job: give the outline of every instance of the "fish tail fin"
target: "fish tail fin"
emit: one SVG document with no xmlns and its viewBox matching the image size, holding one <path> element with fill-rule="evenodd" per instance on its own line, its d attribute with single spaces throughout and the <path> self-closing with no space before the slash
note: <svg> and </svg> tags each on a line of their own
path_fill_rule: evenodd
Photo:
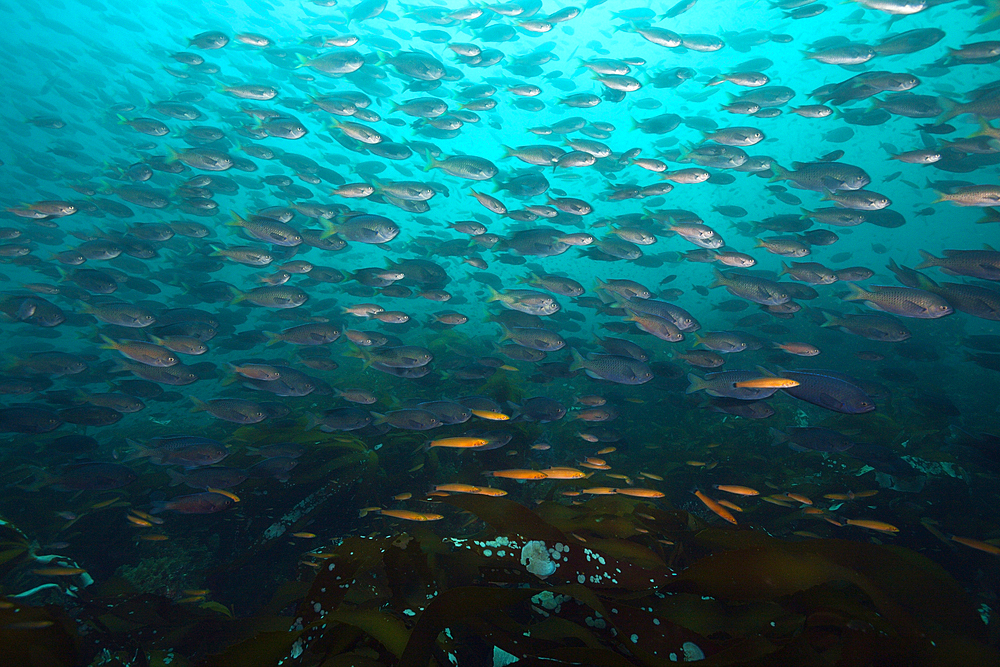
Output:
<svg viewBox="0 0 1000 667">
<path fill-rule="evenodd" d="M 709 284 L 708 288 L 715 288 L 726 285 L 725 279 L 725 275 L 721 271 L 714 267 L 713 266 L 714 276 L 713 281 Z"/>
<path fill-rule="evenodd" d="M 35 479 L 29 484 L 23 484 L 14 485 L 19 489 L 30 492 L 36 492 L 46 486 L 56 483 L 59 479 L 42 468 L 37 466 L 28 466 L 28 469 Z"/>
<path fill-rule="evenodd" d="M 298 63 L 295 67 L 296 69 L 301 67 L 308 66 L 310 61 L 309 58 L 300 53 L 296 54 L 296 56 Z"/>
<path fill-rule="evenodd" d="M 781 270 L 778 274 L 780 276 L 784 275 L 788 275 L 791 269 L 784 262 L 780 262 Z"/>
<path fill-rule="evenodd" d="M 938 99 L 938 103 L 944 110 L 936 119 L 936 124 L 942 124 L 951 119 L 963 113 L 962 105 L 959 102 L 941 95 Z"/>
<path fill-rule="evenodd" d="M 997 130 L 989 124 L 989 121 L 981 116 L 977 116 L 977 120 L 980 128 L 969 136 L 971 137 L 984 136 L 990 136 Z"/>
<path fill-rule="evenodd" d="M 321 218 L 320 222 L 324 229 L 320 235 L 320 239 L 323 240 L 332 236 L 338 232 L 340 228 L 329 219 L 325 218 Z"/>
<path fill-rule="evenodd" d="M 772 170 L 775 174 L 767 182 L 773 182 L 787 180 L 789 177 L 790 172 L 782 167 L 776 162 L 772 162 Z"/>
<path fill-rule="evenodd" d="M 157 500 L 152 502 L 152 506 L 148 513 L 152 514 L 158 514 L 163 512 L 170 508 L 168 506 L 169 501 Z"/>
<path fill-rule="evenodd" d="M 426 161 L 423 171 L 426 172 L 439 167 L 439 161 L 436 160 L 428 149 L 424 154 Z"/>
<path fill-rule="evenodd" d="M 165 145 L 165 149 L 167 153 L 166 162 L 169 163 L 176 162 L 180 160 L 181 154 L 169 145 Z"/>
<path fill-rule="evenodd" d="M 268 339 L 265 345 L 269 347 L 281 342 L 281 335 L 282 334 L 268 331 L 264 331 L 263 333 Z"/>
<path fill-rule="evenodd" d="M 704 379 L 692 373 L 688 373 L 687 378 L 690 384 L 685 393 L 690 394 L 707 388 L 707 384 Z"/>
<path fill-rule="evenodd" d="M 352 352 L 346 353 L 349 356 L 354 356 L 363 360 L 363 365 L 362 370 L 365 370 L 371 366 L 374 361 L 374 357 L 368 352 L 365 349 L 358 346 L 353 346 L 356 348 Z"/>
<path fill-rule="evenodd" d="M 124 460 L 126 462 L 142 458 L 146 458 L 150 456 L 155 452 L 154 448 L 146 447 L 140 443 L 126 437 L 126 444 L 131 448 Z"/>
<path fill-rule="evenodd" d="M 946 201 L 951 201 L 951 195 L 948 193 L 940 191 L 935 191 L 937 198 L 932 201 L 931 204 L 934 204 Z"/>
<path fill-rule="evenodd" d="M 840 298 L 845 301 L 862 301 L 867 300 L 867 298 L 871 293 L 866 291 L 855 283 L 846 283 L 850 293 Z"/>
<path fill-rule="evenodd" d="M 916 287 L 923 290 L 933 292 L 939 288 L 938 284 L 927 276 L 921 273 L 916 273 L 917 283 Z"/>
<path fill-rule="evenodd" d="M 916 269 L 920 269 L 933 267 L 939 265 L 939 259 L 928 252 L 923 250 L 918 250 L 923 260 L 922 262 L 914 267 Z"/>
<path fill-rule="evenodd" d="M 108 336 L 101 333 L 100 337 L 104 344 L 100 346 L 100 349 L 111 350 L 118 350 L 120 347 L 119 343 L 115 341 Z"/>
<path fill-rule="evenodd" d="M 581 369 L 585 368 L 585 360 L 579 352 L 575 348 L 571 348 L 571 352 L 573 360 L 569 367 L 570 372 L 574 372 Z"/>
<path fill-rule="evenodd" d="M 372 425 L 378 425 L 386 423 L 388 420 L 387 414 L 379 413 L 373 411 L 371 414 L 373 417 Z"/>
<path fill-rule="evenodd" d="M 488 303 L 500 300 L 502 301 L 503 295 L 494 288 L 488 285 L 487 288 L 489 292 L 489 296 L 486 300 L 487 304 Z"/>
<path fill-rule="evenodd" d="M 190 396 L 193 406 L 190 410 L 191 413 L 206 411 L 209 405 L 204 401 L 194 396 Z"/>
<path fill-rule="evenodd" d="M 501 159 L 507 159 L 516 155 L 516 149 L 504 144 L 501 144 L 501 148 L 503 149 L 503 154 Z"/>
<path fill-rule="evenodd" d="M 772 438 L 770 444 L 771 446 L 775 446 L 786 443 L 790 440 L 787 435 L 773 427 L 769 427 L 769 433 Z"/>
<path fill-rule="evenodd" d="M 170 479 L 169 485 L 171 487 L 180 485 L 184 483 L 186 479 L 184 475 L 172 469 L 167 468 L 166 471 Z"/>
<path fill-rule="evenodd" d="M 233 289 L 235 293 L 233 297 L 229 302 L 229 305 L 234 305 L 243 301 L 247 299 L 247 293 L 241 291 L 234 287 Z"/>
<path fill-rule="evenodd" d="M 821 312 L 825 320 L 820 326 L 823 327 L 833 327 L 840 326 L 841 322 L 840 318 L 835 315 L 828 312 L 829 311 L 821 311 Z"/>
<path fill-rule="evenodd" d="M 227 227 L 228 226 L 232 226 L 241 227 L 245 226 L 247 221 L 243 218 L 234 210 L 230 210 L 231 220 L 225 223 Z"/>
</svg>

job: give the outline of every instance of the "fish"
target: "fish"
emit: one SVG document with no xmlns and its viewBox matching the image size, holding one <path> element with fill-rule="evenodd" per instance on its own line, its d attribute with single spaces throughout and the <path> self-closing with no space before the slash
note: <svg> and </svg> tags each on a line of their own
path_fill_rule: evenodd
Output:
<svg viewBox="0 0 1000 667">
<path fill-rule="evenodd" d="M 799 451 L 841 452 L 852 448 L 855 443 L 848 437 L 834 430 L 821 427 L 792 427 L 783 432 L 773 428 L 771 429 L 772 445 L 787 443 L 792 450 Z"/>
<path fill-rule="evenodd" d="M 743 496 L 755 496 L 760 495 L 758 490 L 748 487 L 736 485 L 712 485 L 716 490 L 720 490 L 725 492 Z"/>
<path fill-rule="evenodd" d="M 862 301 L 872 308 L 878 310 L 905 317 L 928 319 L 934 319 L 952 314 L 954 310 L 948 302 L 938 295 L 917 288 L 873 285 L 870 292 L 853 283 L 848 283 L 849 293 L 842 298 L 846 301 Z"/>
<path fill-rule="evenodd" d="M 762 387 L 754 384 L 761 380 L 759 372 L 749 371 L 723 371 L 706 374 L 703 378 L 691 373 L 686 376 L 690 384 L 685 393 L 692 393 L 703 390 L 711 396 L 728 398 L 749 401 L 758 400 L 770 397 L 778 391 L 780 387 L 774 385 L 787 378 L 766 378 Z M 751 386 L 741 386 L 742 383 L 751 383 Z"/>
<path fill-rule="evenodd" d="M 694 492 L 695 496 L 709 509 L 719 517 L 734 525 L 738 525 L 735 517 L 723 506 L 719 502 L 708 496 L 700 490 L 696 489 Z"/>
<path fill-rule="evenodd" d="M 871 397 L 855 384 L 845 379 L 820 371 L 780 371 L 781 377 L 797 381 L 798 386 L 781 389 L 786 393 L 794 397 L 830 410 L 846 414 L 860 414 L 875 410 L 876 406 Z"/>
<path fill-rule="evenodd" d="M 233 506 L 236 502 L 231 494 L 225 494 L 215 491 L 207 491 L 202 493 L 176 497 L 168 501 L 153 501 L 150 513 L 155 514 L 171 511 L 183 514 L 210 514 L 224 511 Z"/>
<path fill-rule="evenodd" d="M 899 528 L 891 524 L 877 520 L 865 519 L 849 519 L 844 522 L 847 525 L 855 526 L 888 534 L 899 533 Z"/>
</svg>

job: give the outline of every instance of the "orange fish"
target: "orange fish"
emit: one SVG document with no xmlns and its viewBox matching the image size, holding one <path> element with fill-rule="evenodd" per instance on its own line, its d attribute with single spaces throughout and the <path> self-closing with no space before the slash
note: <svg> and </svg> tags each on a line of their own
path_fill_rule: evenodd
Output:
<svg viewBox="0 0 1000 667">
<path fill-rule="evenodd" d="M 740 512 L 744 512 L 743 508 L 728 500 L 723 499 L 718 501 L 719 504 L 730 509 Z"/>
<path fill-rule="evenodd" d="M 169 539 L 168 536 L 160 534 L 145 534 L 147 535 L 142 535 L 138 538 L 147 541 L 166 541 Z"/>
<path fill-rule="evenodd" d="M 11 629 L 13 630 L 22 629 L 26 630 L 31 629 L 42 629 L 53 626 L 55 623 L 52 621 L 41 620 L 37 621 L 27 621 L 8 624 L 2 627 L 6 629 Z"/>
<path fill-rule="evenodd" d="M 228 491 L 209 487 L 205 489 L 208 492 L 217 494 L 222 495 L 229 498 L 235 502 L 240 502 L 240 498 L 236 495 Z"/>
<path fill-rule="evenodd" d="M 705 494 L 699 490 L 695 490 L 695 494 L 702 503 L 718 516 L 731 523 L 737 526 L 737 522 L 734 516 L 724 507 L 718 502 Z"/>
<path fill-rule="evenodd" d="M 582 492 L 578 491 L 564 491 L 560 494 L 567 497 L 573 497 L 580 496 Z"/>
<path fill-rule="evenodd" d="M 541 471 L 522 469 L 509 469 L 505 470 L 487 471 L 482 475 L 509 479 L 526 480 L 539 480 L 546 479 L 547 475 Z"/>
<path fill-rule="evenodd" d="M 595 470 L 610 470 L 611 466 L 606 464 L 602 465 L 587 463 L 588 462 L 583 462 L 579 464 L 582 467 Z"/>
<path fill-rule="evenodd" d="M 787 500 L 786 496 L 778 496 L 772 495 L 770 496 L 766 496 L 760 497 L 763 501 L 780 506 L 785 507 L 791 508 L 792 506 Z"/>
<path fill-rule="evenodd" d="M 617 493 L 617 489 L 613 487 L 590 487 L 581 491 L 584 493 L 594 495 L 613 495 Z"/>
<path fill-rule="evenodd" d="M 713 485 L 714 489 L 737 495 L 746 496 L 760 496 L 759 491 L 750 487 L 734 485 Z"/>
<path fill-rule="evenodd" d="M 494 488 L 490 487 L 478 487 L 477 491 L 473 492 L 474 495 L 481 495 L 491 497 L 498 497 L 507 495 L 507 492 L 501 489 Z"/>
<path fill-rule="evenodd" d="M 890 524 L 876 520 L 860 519 L 847 519 L 844 524 L 860 527 L 885 533 L 898 533 L 900 529 Z"/>
<path fill-rule="evenodd" d="M 131 509 L 130 512 L 138 517 L 155 524 L 163 524 L 164 520 L 161 518 L 136 509 Z"/>
<path fill-rule="evenodd" d="M 542 451 L 546 451 L 552 448 L 548 443 L 539 443 L 531 446 L 531 450 Z"/>
<path fill-rule="evenodd" d="M 605 455 L 614 452 L 618 448 L 614 447 L 607 447 L 602 449 L 597 452 L 597 455 Z"/>
<path fill-rule="evenodd" d="M 780 389 L 791 388 L 799 385 L 799 382 L 788 379 L 776 377 L 760 377 L 734 383 L 734 386 L 740 388 L 756 388 L 760 389 L 775 388 Z"/>
<path fill-rule="evenodd" d="M 434 491 L 440 491 L 460 493 L 477 493 L 481 488 L 468 484 L 452 483 L 450 484 L 434 485 Z"/>
<path fill-rule="evenodd" d="M 154 524 L 146 520 L 132 515 L 127 515 L 127 520 L 132 524 L 138 527 L 150 527 Z"/>
<path fill-rule="evenodd" d="M 790 499 L 805 505 L 812 505 L 813 503 L 809 498 L 803 495 L 789 492 L 784 495 Z"/>
<path fill-rule="evenodd" d="M 844 494 L 840 493 L 834 494 L 827 494 L 823 496 L 825 499 L 834 500 L 853 500 L 857 498 L 861 498 L 873 496 L 877 494 L 878 490 L 870 490 L 872 491 L 850 492 Z"/>
<path fill-rule="evenodd" d="M 663 481 L 664 479 L 663 477 L 655 474 L 644 472 L 639 472 L 639 476 L 643 477 L 657 481 Z"/>
<path fill-rule="evenodd" d="M 567 467 L 552 467 L 538 472 L 540 472 L 544 474 L 546 478 L 551 479 L 562 479 L 562 480 L 586 478 L 588 474 L 575 468 Z"/>
<path fill-rule="evenodd" d="M 401 501 L 407 500 L 412 498 L 412 493 L 408 492 L 404 492 L 394 496 L 394 500 Z"/>
<path fill-rule="evenodd" d="M 31 570 L 36 574 L 43 576 L 76 576 L 87 571 L 81 568 L 61 567 L 50 567 L 48 568 L 42 568 Z"/>
<path fill-rule="evenodd" d="M 380 512 L 382 515 L 409 521 L 436 521 L 444 518 L 443 515 L 430 513 L 423 513 L 406 510 L 391 510 L 381 509 Z"/>
<path fill-rule="evenodd" d="M 484 419 L 491 420 L 502 421 L 509 420 L 510 416 L 504 413 L 486 410 L 474 409 L 470 411 L 476 416 Z"/>
<path fill-rule="evenodd" d="M 293 537 L 307 539 L 315 538 L 316 534 L 308 532 L 298 532 L 290 534 Z"/>
<path fill-rule="evenodd" d="M 951 540 L 969 547 L 980 550 L 993 555 L 1000 556 L 1000 547 L 989 543 L 969 538 L 952 535 Z"/>
<path fill-rule="evenodd" d="M 428 443 L 428 447 L 468 448 L 478 448 L 489 444 L 489 440 L 481 437 L 471 437 L 461 436 L 459 437 L 452 437 L 433 440 Z"/>
<path fill-rule="evenodd" d="M 182 593 L 189 596 L 204 596 L 209 593 L 209 589 L 186 589 L 181 591 Z"/>
<path fill-rule="evenodd" d="M 587 463 L 597 466 L 604 466 L 608 463 L 603 459 L 598 458 L 594 457 L 586 457 L 584 461 Z"/>
<path fill-rule="evenodd" d="M 624 495 L 642 498 L 661 498 L 666 495 L 663 493 L 652 489 L 640 488 L 620 488 L 615 492 L 620 495 Z"/>
</svg>

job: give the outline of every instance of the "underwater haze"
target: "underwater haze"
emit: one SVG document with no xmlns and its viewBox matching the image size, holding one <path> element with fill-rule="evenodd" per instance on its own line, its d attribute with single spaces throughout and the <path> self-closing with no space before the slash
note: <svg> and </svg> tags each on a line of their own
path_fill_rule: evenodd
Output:
<svg viewBox="0 0 1000 667">
<path fill-rule="evenodd" d="M 726 0 L 634 1 L 285 0 L 238 1 L 0 0 L 5 32 L 0 186 L 0 667 L 656 666 L 704 660 L 713 665 L 1000 665 L 1000 426 L 1000 2 L 996 0 Z"/>
</svg>

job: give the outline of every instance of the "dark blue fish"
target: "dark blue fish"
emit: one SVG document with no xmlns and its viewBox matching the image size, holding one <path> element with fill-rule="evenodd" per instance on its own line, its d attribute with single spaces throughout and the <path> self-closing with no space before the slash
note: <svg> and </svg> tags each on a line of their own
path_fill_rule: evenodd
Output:
<svg viewBox="0 0 1000 667">
<path fill-rule="evenodd" d="M 780 376 L 799 382 L 798 386 L 781 390 L 796 398 L 830 410 L 846 414 L 861 414 L 875 409 L 874 401 L 856 385 L 846 380 L 810 371 L 781 371 Z"/>
<path fill-rule="evenodd" d="M 782 432 L 774 428 L 769 429 L 772 436 L 772 445 L 787 443 L 791 449 L 798 451 L 841 452 L 852 448 L 855 444 L 850 438 L 834 430 L 820 427 L 791 427 Z"/>
</svg>

